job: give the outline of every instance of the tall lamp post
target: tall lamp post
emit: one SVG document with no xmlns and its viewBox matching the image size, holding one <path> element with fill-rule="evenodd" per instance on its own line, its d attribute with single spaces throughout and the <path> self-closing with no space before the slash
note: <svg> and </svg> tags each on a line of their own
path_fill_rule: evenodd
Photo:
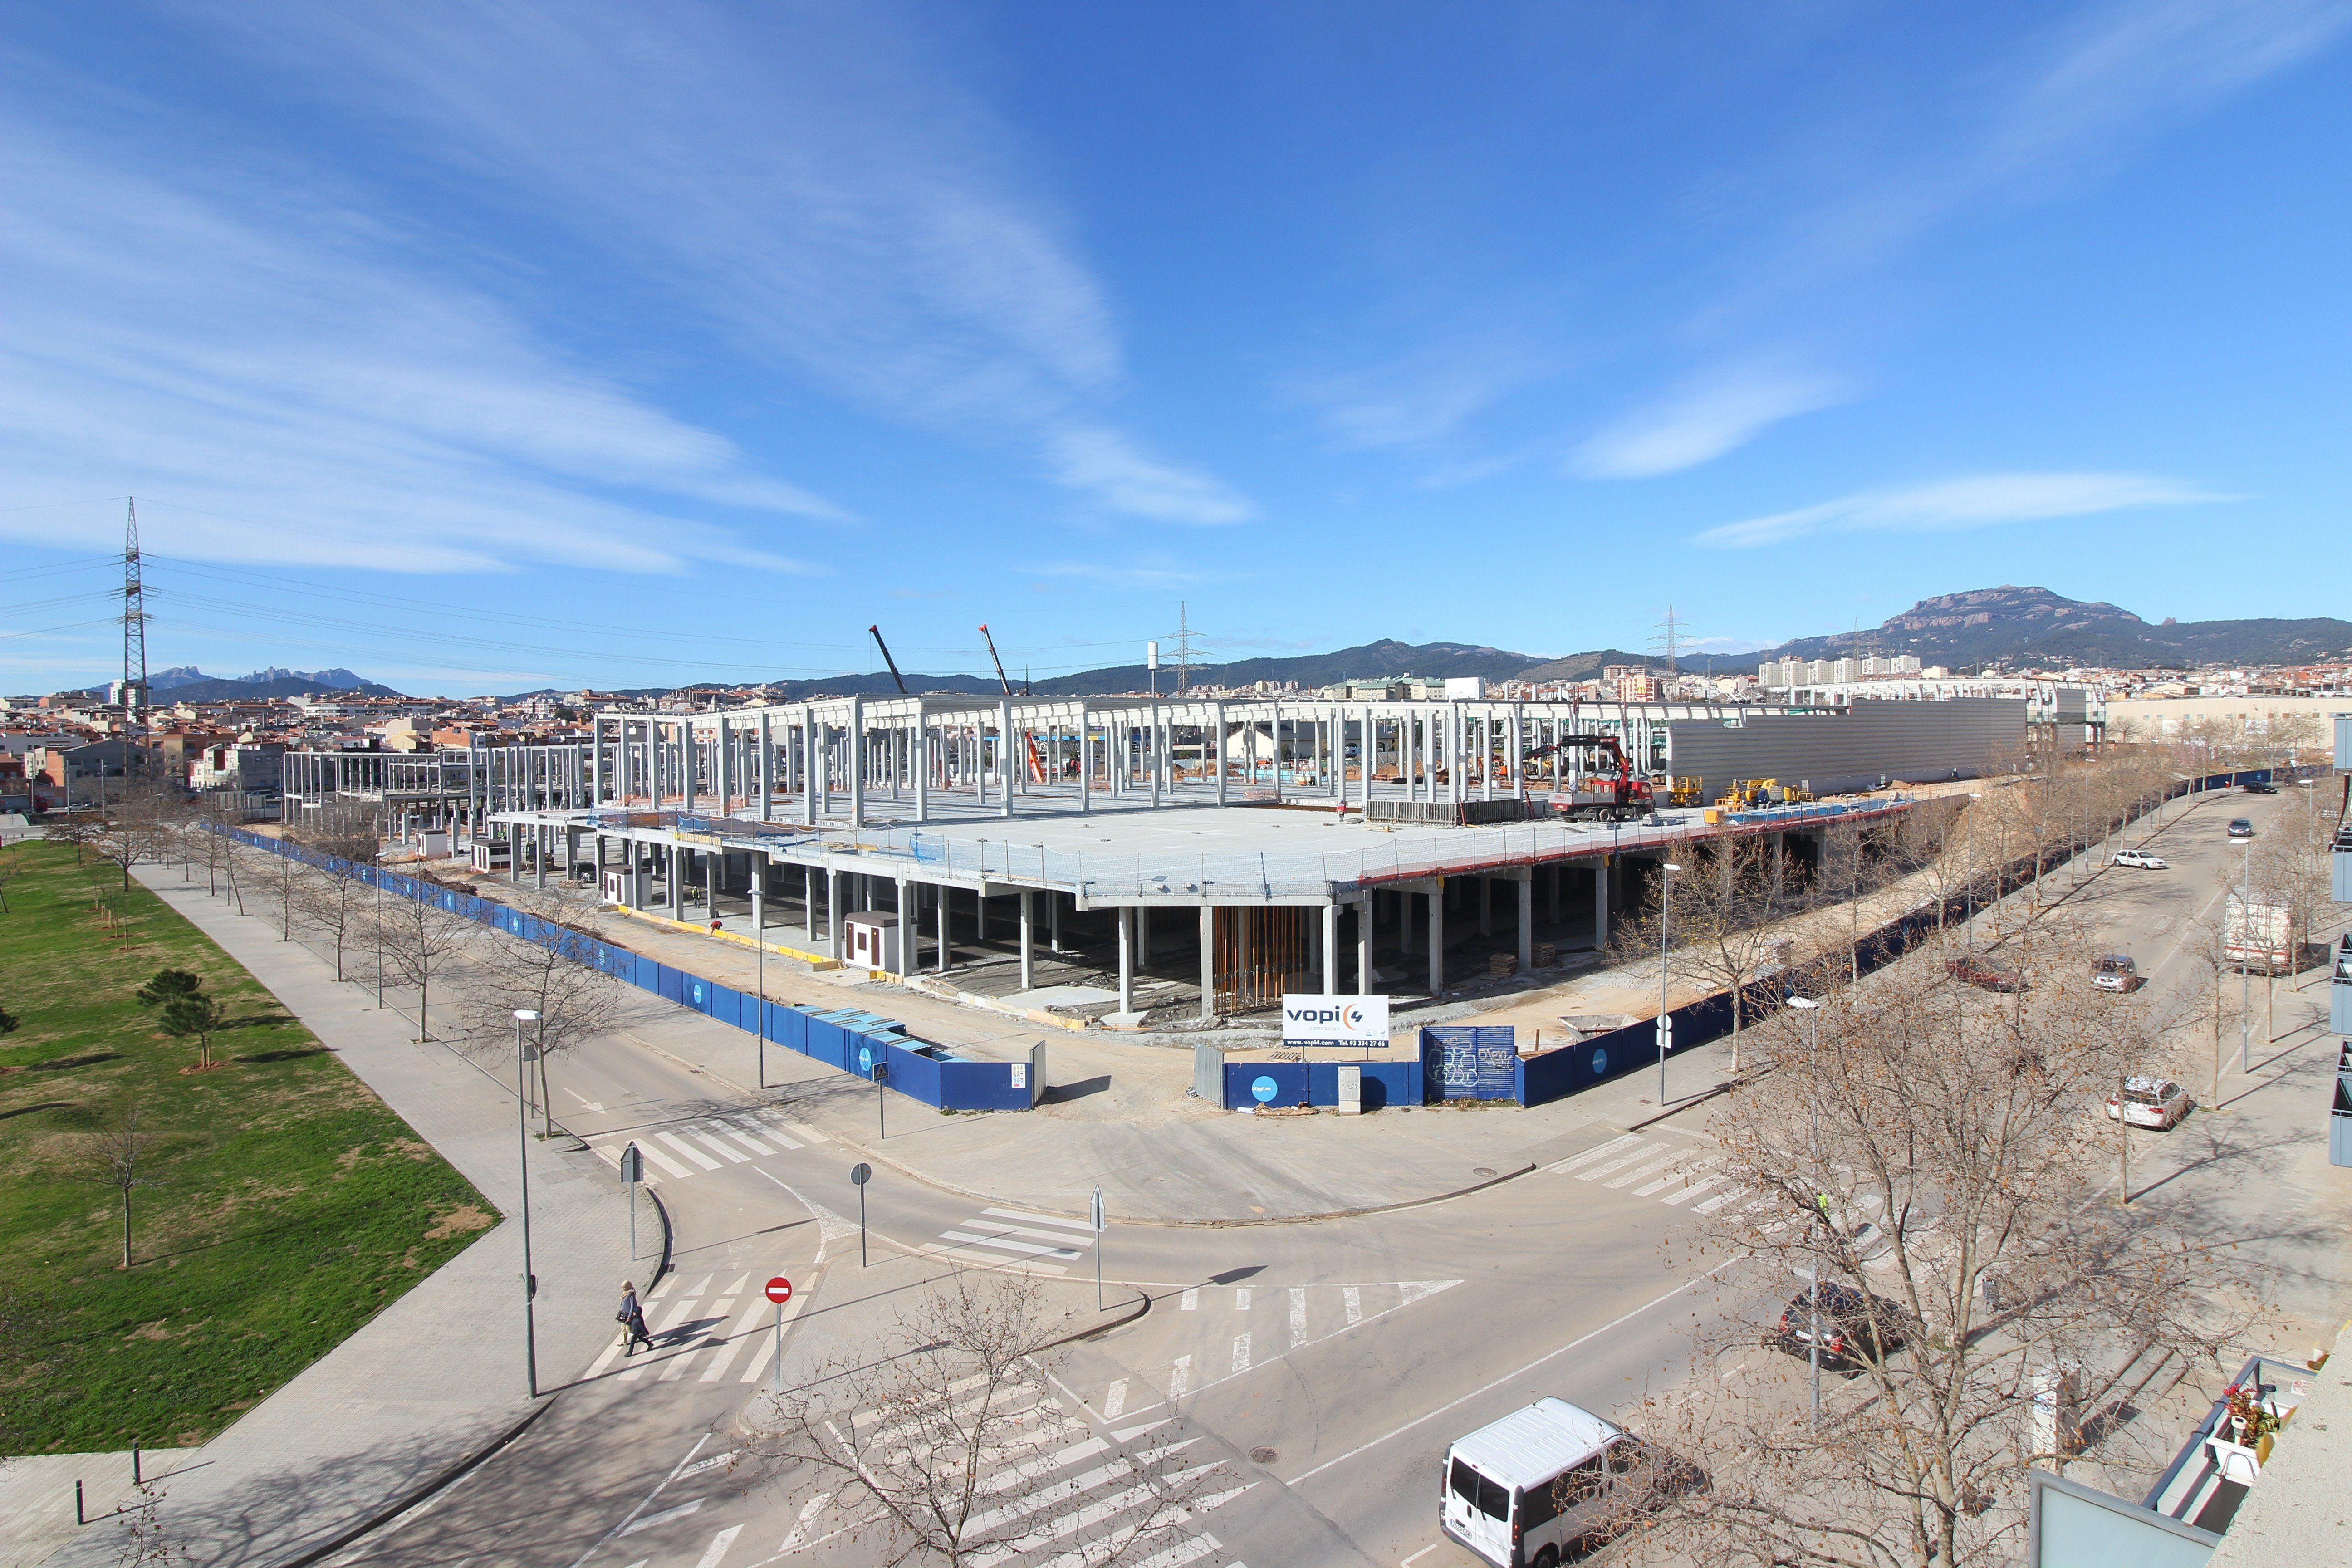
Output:
<svg viewBox="0 0 2352 1568">
<path fill-rule="evenodd" d="M 1661 899 L 1661 1005 L 1657 1026 L 1658 1060 L 1660 1081 L 1658 1102 L 1662 1112 L 1666 1103 L 1666 1060 L 1671 1036 L 1672 1024 L 1668 1001 L 1668 938 L 1671 912 L 1671 877 L 1682 869 L 1675 862 L 1662 862 Z"/>
<path fill-rule="evenodd" d="M 1808 997 L 1790 997 L 1788 1005 L 1802 1011 L 1805 1016 L 1808 1058 L 1811 1151 L 1817 1170 L 1820 1160 L 1817 1079 L 1817 1012 L 1820 1003 Z M 1817 1428 L 1820 1410 L 1820 1373 L 1821 1369 L 1819 1277 L 1820 1260 L 1815 1257 L 1810 1292 L 1811 1303 L 1810 1365 L 1811 1374 L 1811 1424 Z"/>
<path fill-rule="evenodd" d="M 2249 837 L 2239 842 L 2242 853 L 2239 937 L 2239 961 L 2242 984 L 2241 1005 L 2241 1054 L 2240 1069 L 2242 1076 L 2249 1072 L 2250 969 L 2248 952 L 2252 934 L 2252 922 L 2251 904 L 2251 855 L 2253 840 Z"/>
<path fill-rule="evenodd" d="M 531 1264 L 528 1177 L 528 1111 L 527 1096 L 530 1047 L 524 1037 L 524 1025 L 539 1023 L 541 1016 L 535 1009 L 515 1009 L 518 1072 L 518 1101 L 519 1165 L 523 1264 L 527 1386 L 530 1397 L 537 1398 L 534 1305 L 536 1284 Z"/>
</svg>

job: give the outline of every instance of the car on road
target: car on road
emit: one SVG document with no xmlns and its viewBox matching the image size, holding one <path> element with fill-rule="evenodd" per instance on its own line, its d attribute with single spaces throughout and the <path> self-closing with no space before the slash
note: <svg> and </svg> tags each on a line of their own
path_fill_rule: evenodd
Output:
<svg viewBox="0 0 2352 1568">
<path fill-rule="evenodd" d="M 2122 1096 L 2110 1095 L 2105 1103 L 2107 1116 L 2132 1125 L 2168 1131 L 2184 1120 L 2195 1104 L 2185 1089 L 2173 1080 L 2135 1076 L 2125 1080 Z"/>
<path fill-rule="evenodd" d="M 2096 989 L 2126 994 L 2137 991 L 2147 983 L 2146 978 L 2137 970 L 2136 962 L 2128 955 L 2107 955 L 2094 960 L 2092 966 L 2092 983 Z"/>
<path fill-rule="evenodd" d="M 1879 1354 L 1891 1355 L 1916 1337 L 1916 1326 L 1903 1308 L 1884 1299 L 1870 1300 L 1851 1286 L 1832 1281 L 1820 1286 L 1821 1348 L 1824 1363 L 1857 1371 L 1871 1352 L 1874 1327 Z M 1768 1343 L 1787 1352 L 1809 1358 L 1813 1345 L 1813 1302 L 1810 1288 L 1790 1299 Z"/>
<path fill-rule="evenodd" d="M 2012 993 L 2024 989 L 2026 983 L 2023 976 L 2014 970 L 1972 954 L 1965 954 L 1947 960 L 1945 967 L 1948 975 L 1969 984 L 1999 993 Z"/>
<path fill-rule="evenodd" d="M 2242 787 L 2244 792 L 2248 794 L 2273 795 L 2279 793 L 2275 786 L 2264 782 L 2256 781 L 2245 784 Z"/>
<path fill-rule="evenodd" d="M 2168 869 L 2168 864 L 2164 858 L 2149 851 L 2139 849 L 2126 849 L 2114 854 L 2109 864 L 2119 867 L 2147 869 Z"/>
<path fill-rule="evenodd" d="M 2231 838 L 2251 838 L 2256 835 L 2253 826 L 2249 819 L 2236 818 L 2230 821 L 2227 826 L 2227 836 Z"/>
<path fill-rule="evenodd" d="M 1706 1484 L 1703 1471 L 1578 1406 L 1549 1396 L 1454 1441 L 1441 1469 L 1441 1528 L 1445 1535 L 1497 1568 L 1553 1568 L 1564 1559 L 1598 1545 L 1664 1498 Z"/>
</svg>

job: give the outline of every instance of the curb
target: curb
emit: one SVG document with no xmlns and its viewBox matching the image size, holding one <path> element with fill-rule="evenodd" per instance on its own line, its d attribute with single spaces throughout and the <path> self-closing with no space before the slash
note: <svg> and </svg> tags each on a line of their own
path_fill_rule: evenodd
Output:
<svg viewBox="0 0 2352 1568">
<path fill-rule="evenodd" d="M 648 1294 L 673 1268 L 674 1230 L 666 1206 L 656 1193 L 649 1186 L 645 1189 L 662 1222 L 663 1242 L 661 1257 L 648 1289 Z"/>
<path fill-rule="evenodd" d="M 476 1452 L 332 1539 L 278 1564 L 277 1568 L 308 1568 L 415 1508 L 482 1464 L 516 1439 L 555 1404 L 555 1394 L 537 1404 L 513 1426 Z"/>
<path fill-rule="evenodd" d="M 1039 1352 L 1079 1341 L 1092 1338 L 1131 1324 L 1147 1315 L 1151 1305 L 1148 1291 L 1139 1289 L 1139 1303 L 1125 1315 L 1112 1321 L 1079 1330 L 1059 1337 L 1037 1347 Z"/>
</svg>

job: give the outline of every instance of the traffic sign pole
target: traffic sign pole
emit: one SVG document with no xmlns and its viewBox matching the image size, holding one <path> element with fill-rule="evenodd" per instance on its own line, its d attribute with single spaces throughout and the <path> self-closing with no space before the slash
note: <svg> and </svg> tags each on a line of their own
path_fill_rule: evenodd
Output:
<svg viewBox="0 0 2352 1568">
<path fill-rule="evenodd" d="M 777 1308 L 774 1324 L 772 1392 L 781 1396 L 782 1358 L 781 1342 L 785 1303 L 791 1299 L 793 1288 L 788 1278 L 778 1276 L 767 1282 L 765 1293 Z"/>
<path fill-rule="evenodd" d="M 1097 1311 L 1102 1310 L 1104 1291 L 1102 1269 L 1103 1235 L 1106 1227 L 1104 1205 L 1101 1188 L 1097 1184 L 1093 1191 L 1090 1210 L 1090 1217 L 1095 1236 L 1094 1252 L 1096 1257 L 1097 1281 Z"/>
<path fill-rule="evenodd" d="M 867 1236 L 866 1187 L 871 1177 L 871 1165 L 862 1161 L 853 1166 L 849 1176 L 857 1190 L 860 1213 L 861 1268 L 867 1267 Z"/>
</svg>

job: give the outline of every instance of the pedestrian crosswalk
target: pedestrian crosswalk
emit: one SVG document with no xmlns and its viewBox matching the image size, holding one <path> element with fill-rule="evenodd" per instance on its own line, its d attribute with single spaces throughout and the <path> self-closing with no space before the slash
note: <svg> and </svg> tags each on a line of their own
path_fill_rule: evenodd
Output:
<svg viewBox="0 0 2352 1568">
<path fill-rule="evenodd" d="M 733 1375 L 739 1384 L 756 1384 L 777 1352 L 777 1311 L 747 1272 L 715 1291 L 716 1274 L 685 1283 L 685 1276 L 670 1275 L 643 1303 L 655 1347 L 630 1354 L 619 1335 L 589 1367 L 584 1376 L 597 1378 L 621 1362 L 620 1381 L 719 1383 Z M 803 1294 L 782 1307 L 782 1323 L 788 1332 L 805 1298 Z"/>
<path fill-rule="evenodd" d="M 1064 1275 L 1086 1258 L 1097 1241 L 1090 1223 L 1085 1219 L 1002 1206 L 990 1206 L 939 1233 L 939 1240 L 922 1245 L 918 1251 L 972 1264 L 1048 1276 Z"/>
<path fill-rule="evenodd" d="M 657 1185 L 667 1180 L 683 1180 L 828 1140 L 823 1134 L 765 1108 L 710 1115 L 666 1126 L 587 1135 L 584 1140 L 599 1157 L 617 1169 L 624 1150 L 634 1142 L 645 1158 L 646 1185 Z"/>
<path fill-rule="evenodd" d="M 887 1522 L 866 1495 L 876 1487 L 895 1489 L 901 1467 L 936 1479 L 941 1453 L 975 1452 L 977 1481 L 938 1489 L 954 1515 L 964 1559 L 978 1568 L 1079 1568 L 1114 1555 L 1145 1568 L 1246 1568 L 1206 1526 L 1206 1517 L 1250 1489 L 1233 1463 L 1204 1451 L 1202 1438 L 1184 1434 L 1168 1415 L 1119 1427 L 1111 1417 L 1091 1423 L 1037 1375 L 975 1394 L 983 1378 L 967 1378 L 925 1394 L 914 1406 L 900 1403 L 836 1417 L 843 1441 L 856 1440 L 867 1487 L 822 1489 L 800 1503 L 774 1555 L 789 1558 L 815 1552 Z"/>
<path fill-rule="evenodd" d="M 1150 1366 L 1129 1364 L 1129 1376 L 1112 1380 L 1097 1406 L 1106 1419 L 1158 1407 L 1159 1398 L 1180 1400 L 1398 1311 L 1460 1284 L 1458 1279 L 1282 1286 L 1208 1285 L 1182 1289 L 1174 1296 L 1174 1312 L 1160 1322 L 1152 1341 L 1168 1358 Z M 1155 1320 L 1168 1303 L 1155 1303 Z"/>
<path fill-rule="evenodd" d="M 1757 1192 L 1738 1182 L 1727 1167 L 1725 1157 L 1703 1145 L 1626 1134 L 1543 1168 L 1545 1172 L 1702 1215 L 1754 1215 L 1760 1219 L 1767 1209 L 1790 1207 L 1787 1194 L 1778 1191 Z M 1853 1204 L 1859 1218 L 1867 1219 L 1884 1205 L 1875 1194 L 1863 1194 Z M 1791 1214 L 1762 1226 L 1766 1234 L 1776 1234 L 1797 1221 Z"/>
</svg>

